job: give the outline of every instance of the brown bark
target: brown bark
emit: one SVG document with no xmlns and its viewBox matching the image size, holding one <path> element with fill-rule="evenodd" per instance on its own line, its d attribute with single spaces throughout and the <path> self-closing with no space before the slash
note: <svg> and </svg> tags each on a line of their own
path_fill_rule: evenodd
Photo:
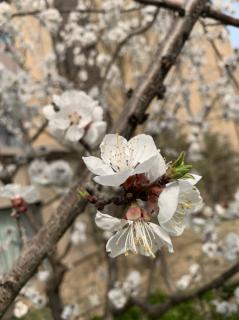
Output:
<svg viewBox="0 0 239 320">
<path fill-rule="evenodd" d="M 239 19 L 230 15 L 224 13 L 210 5 L 207 5 L 203 11 L 201 12 L 201 16 L 205 18 L 210 18 L 220 22 L 221 23 L 225 25 L 229 25 L 237 27 L 239 27 Z M 141 4 L 148 5 L 153 5 L 157 7 L 172 10 L 179 13 L 179 14 L 183 15 L 185 14 L 185 10 L 182 5 L 183 0 L 181 4 L 179 1 L 175 0 L 162 0 L 164 1 L 156 0 L 134 0 L 137 2 Z"/>
</svg>

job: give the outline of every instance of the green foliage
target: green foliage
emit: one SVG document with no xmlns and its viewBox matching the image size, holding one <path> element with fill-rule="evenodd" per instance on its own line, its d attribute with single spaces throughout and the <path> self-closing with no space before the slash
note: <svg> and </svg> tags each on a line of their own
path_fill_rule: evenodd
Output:
<svg viewBox="0 0 239 320">
<path fill-rule="evenodd" d="M 53 320 L 50 310 L 48 308 L 44 308 L 40 310 L 35 310 L 31 311 L 25 316 L 20 319 L 23 320 Z M 14 317 L 13 316 L 11 320 L 16 320 L 19 318 Z"/>
<path fill-rule="evenodd" d="M 143 313 L 140 309 L 141 308 L 135 307 L 133 307 L 131 308 L 122 314 L 118 316 L 115 317 L 115 320 L 148 320 L 148 317 L 145 315 Z"/>
<path fill-rule="evenodd" d="M 183 152 L 181 152 L 177 159 L 170 165 L 167 171 L 166 175 L 171 179 L 190 178 L 191 176 L 189 173 L 192 168 L 192 165 L 189 165 L 185 164 L 184 160 L 185 158 L 185 153 Z"/>
<path fill-rule="evenodd" d="M 164 315 L 159 317 L 150 317 L 143 313 L 138 307 L 134 307 L 128 310 L 121 315 L 116 317 L 115 320 L 204 320 L 204 316 L 200 314 L 199 309 L 196 308 L 196 304 L 193 302 L 188 302 L 180 305 L 174 308 L 173 308 Z M 152 304 L 157 304 L 162 303 L 167 299 L 167 295 L 166 295 L 160 291 L 157 291 L 149 297 L 149 302 Z"/>
<path fill-rule="evenodd" d="M 165 302 L 167 299 L 167 295 L 163 292 L 159 290 L 156 291 L 150 295 L 149 299 L 149 303 L 153 304 L 157 304 Z"/>
<path fill-rule="evenodd" d="M 204 138 L 204 149 L 202 153 L 203 157 L 202 160 L 193 163 L 193 167 L 198 170 L 203 177 L 202 181 L 200 183 L 200 190 L 204 191 L 203 194 L 205 201 L 210 204 L 217 203 L 228 203 L 228 201 L 232 200 L 236 191 L 239 186 L 239 155 L 233 148 L 227 140 L 222 140 L 222 138 L 215 134 L 207 134 Z"/>
</svg>

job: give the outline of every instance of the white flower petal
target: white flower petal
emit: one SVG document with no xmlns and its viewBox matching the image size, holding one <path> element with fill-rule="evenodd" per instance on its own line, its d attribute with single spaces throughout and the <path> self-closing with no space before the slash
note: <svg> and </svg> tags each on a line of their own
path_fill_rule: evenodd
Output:
<svg viewBox="0 0 239 320">
<path fill-rule="evenodd" d="M 113 168 L 118 171 L 127 169 L 128 165 L 127 164 L 128 154 L 127 140 L 121 136 L 120 136 L 116 134 L 107 134 L 104 138 L 100 146 L 101 152 L 101 157 L 104 161 L 105 163 L 109 164 Z"/>
<path fill-rule="evenodd" d="M 131 251 L 129 247 L 127 247 L 127 243 L 126 240 L 128 233 L 128 231 L 130 227 L 125 227 L 127 228 L 121 229 L 114 234 L 108 241 L 106 245 L 106 250 L 109 254 L 110 257 L 115 257 L 125 253 L 128 251 Z"/>
<path fill-rule="evenodd" d="M 159 226 L 153 223 L 149 223 L 150 226 L 154 233 L 155 237 L 154 242 L 155 240 L 155 245 L 157 248 L 158 250 L 161 246 L 166 245 L 168 249 L 168 250 L 170 253 L 174 252 L 172 243 L 170 238 L 168 234 Z"/>
<path fill-rule="evenodd" d="M 192 174 L 190 175 L 194 178 L 184 179 L 182 179 L 182 181 L 186 181 L 190 183 L 191 185 L 195 185 L 196 184 L 201 180 L 202 176 L 196 174 Z"/>
<path fill-rule="evenodd" d="M 181 180 L 179 183 L 180 192 L 179 193 L 179 199 L 177 211 L 182 212 L 186 215 L 191 213 L 197 210 L 201 207 L 203 203 L 202 198 L 199 191 L 196 187 L 186 180 L 185 181 Z"/>
<path fill-rule="evenodd" d="M 43 113 L 46 118 L 46 119 L 50 120 L 54 117 L 56 113 L 52 105 L 48 105 L 43 108 Z"/>
<path fill-rule="evenodd" d="M 22 196 L 28 204 L 29 203 L 34 203 L 38 201 L 39 201 L 40 197 L 39 198 L 39 194 L 38 192 L 34 186 L 24 186 L 26 187 L 22 187 Z"/>
<path fill-rule="evenodd" d="M 86 126 L 92 122 L 92 112 L 89 108 L 85 107 L 81 107 L 76 109 L 78 110 L 74 112 L 77 112 L 80 116 L 82 118 L 80 118 L 78 126 L 81 128 L 85 128 Z"/>
<path fill-rule="evenodd" d="M 167 222 L 171 219 L 175 212 L 178 204 L 179 190 L 179 185 L 176 181 L 172 183 L 168 184 L 163 190 L 159 196 L 158 201 L 159 212 L 158 217 L 159 224 L 162 224 Z"/>
<path fill-rule="evenodd" d="M 111 186 L 115 187 L 119 186 L 127 180 L 130 175 L 131 175 L 132 171 L 133 170 L 129 169 L 128 170 L 110 175 L 107 175 L 97 176 L 93 179 L 98 183 L 105 186 Z"/>
<path fill-rule="evenodd" d="M 84 129 L 80 128 L 76 125 L 73 125 L 69 127 L 66 133 L 66 139 L 70 140 L 71 141 L 75 141 L 75 142 L 80 140 L 82 137 L 84 133 Z"/>
<path fill-rule="evenodd" d="M 131 164 L 134 168 L 138 163 L 141 163 L 158 154 L 157 148 L 152 137 L 150 135 L 140 134 L 136 136 L 129 140 L 128 144 L 130 152 Z"/>
<path fill-rule="evenodd" d="M 153 163 L 157 157 L 157 155 L 155 155 L 148 159 L 138 165 L 137 166 L 133 171 L 133 174 L 139 174 L 144 173 L 148 171 L 149 171 L 152 166 Z"/>
<path fill-rule="evenodd" d="M 69 127 L 70 123 L 70 122 L 69 118 L 65 118 L 60 115 L 55 114 L 57 115 L 53 117 L 55 118 L 51 118 L 50 121 L 49 125 L 54 129 L 65 130 Z"/>
<path fill-rule="evenodd" d="M 113 231 L 111 232 L 118 230 L 119 228 L 123 228 L 124 225 L 128 223 L 128 221 L 123 219 L 119 219 L 111 216 L 107 214 L 104 214 L 98 211 L 97 211 L 95 219 L 96 225 L 100 228 L 107 231 Z"/>
<path fill-rule="evenodd" d="M 161 226 L 169 235 L 174 236 L 178 236 L 182 234 L 185 228 L 185 214 L 181 214 L 177 212 L 176 212 L 172 218 L 167 222 L 163 224 L 161 224 Z"/>
<path fill-rule="evenodd" d="M 22 186 L 21 186 L 17 184 L 8 184 L 0 188 L 0 193 L 1 197 L 4 197 L 12 199 L 13 198 L 17 196 L 22 196 Z"/>
<path fill-rule="evenodd" d="M 103 109 L 101 107 L 97 106 L 93 109 L 93 120 L 96 121 L 101 121 L 103 118 Z"/>
<path fill-rule="evenodd" d="M 102 121 L 97 121 L 90 124 L 89 128 L 86 132 L 85 137 L 84 135 L 84 140 L 87 144 L 93 148 L 94 147 L 98 145 L 102 139 L 102 138 L 105 134 L 106 130 L 106 122 Z"/>
<path fill-rule="evenodd" d="M 61 95 L 53 95 L 53 101 L 56 106 L 61 109 L 65 104 L 64 97 L 64 93 Z"/>
<path fill-rule="evenodd" d="M 0 196 L 2 197 L 6 197 L 12 199 L 16 197 L 20 197 L 24 199 L 27 203 L 33 203 L 39 201 L 39 196 L 38 192 L 35 188 L 34 186 L 23 186 L 16 184 L 8 184 L 1 188 L 0 189 Z"/>
<path fill-rule="evenodd" d="M 166 173 L 167 166 L 164 159 L 160 153 L 158 153 L 152 160 L 151 164 L 150 169 L 146 174 L 146 175 L 150 182 L 154 182 L 157 179 L 162 176 Z"/>
<path fill-rule="evenodd" d="M 128 299 L 127 295 L 126 297 L 126 292 L 122 289 L 124 288 L 114 288 L 108 291 L 108 297 L 110 301 L 116 309 L 122 309 L 125 305 Z"/>
<path fill-rule="evenodd" d="M 97 175 L 107 175 L 114 174 L 114 172 L 111 167 L 107 165 L 99 158 L 92 156 L 88 156 L 90 157 L 82 157 L 83 160 L 89 170 L 93 173 Z"/>
</svg>

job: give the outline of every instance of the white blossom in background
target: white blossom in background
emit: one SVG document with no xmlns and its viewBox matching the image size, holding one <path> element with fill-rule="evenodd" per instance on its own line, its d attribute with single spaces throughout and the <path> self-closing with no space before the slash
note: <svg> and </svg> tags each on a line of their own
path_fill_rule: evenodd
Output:
<svg viewBox="0 0 239 320">
<path fill-rule="evenodd" d="M 29 307 L 25 303 L 20 300 L 15 303 L 13 313 L 16 318 L 21 318 L 27 314 L 29 310 Z"/>
<path fill-rule="evenodd" d="M 226 213 L 225 207 L 224 209 L 221 204 L 215 204 L 214 208 L 215 210 L 216 215 L 221 218 L 224 218 Z"/>
<path fill-rule="evenodd" d="M 54 8 L 50 8 L 48 9 L 43 11 L 38 15 L 41 22 L 45 25 L 49 32 L 53 34 L 54 35 L 57 33 L 62 22 L 62 18 L 58 10 Z"/>
<path fill-rule="evenodd" d="M 235 303 L 231 303 L 227 301 L 222 301 L 214 300 L 213 303 L 214 304 L 216 313 L 226 316 L 228 316 L 232 315 L 232 314 L 237 312 L 238 308 L 236 304 Z"/>
<path fill-rule="evenodd" d="M 32 281 L 26 285 L 21 289 L 20 294 L 24 296 L 26 298 L 33 304 L 35 308 L 40 309 L 44 307 L 47 303 L 47 299 L 46 296 L 41 293 L 40 292 L 37 288 L 35 283 Z"/>
<path fill-rule="evenodd" d="M 128 275 L 123 284 L 123 288 L 125 292 L 130 293 L 135 292 L 139 286 L 141 282 L 141 277 L 140 272 L 136 270 L 132 270 Z"/>
<path fill-rule="evenodd" d="M 235 218 L 239 217 L 239 191 L 238 189 L 234 197 L 234 200 L 230 202 L 228 208 L 226 212 L 225 217 L 231 218 Z"/>
<path fill-rule="evenodd" d="M 48 176 L 46 173 L 48 168 L 48 164 L 47 162 L 43 160 L 35 159 L 35 160 L 31 162 L 28 168 L 28 172 L 32 183 L 42 185 L 46 185 L 50 183 L 50 181 Z"/>
<path fill-rule="evenodd" d="M 187 274 L 183 275 L 178 281 L 177 279 L 176 285 L 177 289 L 182 290 L 184 290 L 189 287 L 189 286 L 191 282 L 191 276 L 190 274 Z"/>
<path fill-rule="evenodd" d="M 100 302 L 99 297 L 97 293 L 91 293 L 90 295 L 89 293 L 88 300 L 89 302 L 92 307 L 95 307 L 100 305 Z"/>
<path fill-rule="evenodd" d="M 213 258 L 217 257 L 219 255 L 219 251 L 218 244 L 217 244 L 213 242 L 207 242 L 202 245 L 202 251 L 207 255 L 209 256 L 207 257 Z"/>
<path fill-rule="evenodd" d="M 112 305 L 117 309 L 122 309 L 125 305 L 127 302 L 128 298 L 124 290 L 120 287 L 116 287 L 108 291 L 108 298 Z"/>
<path fill-rule="evenodd" d="M 40 270 L 39 272 L 38 270 L 37 277 L 37 278 L 40 280 L 38 281 L 45 282 L 49 279 L 51 273 L 49 272 L 51 271 L 45 270 Z"/>
<path fill-rule="evenodd" d="M 51 185 L 55 187 L 57 192 L 61 194 L 67 192 L 72 181 L 73 177 L 73 172 L 70 166 L 66 161 L 62 160 L 57 160 L 50 163 L 43 160 L 37 160 L 32 161 L 28 169 L 29 174 L 32 182 L 33 183 L 44 186 Z"/>
<path fill-rule="evenodd" d="M 234 295 L 236 299 L 237 304 L 239 305 L 239 287 L 237 287 L 234 292 Z"/>
<path fill-rule="evenodd" d="M 10 199 L 13 201 L 19 199 L 23 199 L 26 203 L 31 204 L 39 201 L 39 196 L 38 192 L 34 186 L 24 186 L 16 184 L 7 184 L 7 185 L 0 187 L 0 195 L 1 197 L 5 197 Z"/>
<path fill-rule="evenodd" d="M 131 270 L 130 272 L 123 283 L 117 282 L 111 290 L 109 290 L 108 294 L 108 298 L 112 305 L 117 309 L 122 309 L 125 305 L 130 297 L 136 293 L 138 288 L 141 283 L 141 277 L 140 273 L 136 270 Z"/>
<path fill-rule="evenodd" d="M 222 254 L 225 259 L 229 261 L 235 261 L 239 255 L 239 235 L 235 233 L 231 232 L 227 234 L 221 246 Z"/>
<path fill-rule="evenodd" d="M 64 133 L 66 140 L 73 142 L 81 141 L 81 139 L 91 147 L 95 147 L 101 140 L 106 130 L 106 123 L 103 119 L 103 109 L 97 104 L 99 103 L 95 101 L 84 92 L 82 91 L 71 90 L 69 91 L 65 91 L 62 95 L 58 96 L 57 95 L 53 96 L 53 104 L 44 107 L 43 112 L 45 116 L 49 121 L 49 125 L 52 130 L 58 130 Z"/>
<path fill-rule="evenodd" d="M 36 295 L 35 297 L 33 297 L 31 301 L 37 309 L 41 309 L 45 307 L 46 306 L 48 301 L 46 296 L 42 294 L 40 294 Z"/>
<path fill-rule="evenodd" d="M 194 264 L 193 264 L 189 267 L 189 271 L 188 274 L 183 275 L 180 279 L 176 281 L 176 285 L 177 289 L 181 290 L 185 290 L 186 289 L 193 283 L 200 281 L 202 277 L 200 273 L 200 265 L 196 263 Z"/>
<path fill-rule="evenodd" d="M 2 27 L 7 23 L 8 23 L 10 19 L 12 14 L 12 10 L 10 5 L 6 2 L 4 1 L 0 3 L 0 27 Z"/>
<path fill-rule="evenodd" d="M 69 305 L 65 305 L 61 315 L 61 319 L 64 320 L 71 320 L 75 319 L 79 316 L 80 312 L 79 306 L 75 304 L 67 304 Z"/>
<path fill-rule="evenodd" d="M 136 174 L 147 173 L 147 178 L 153 182 L 155 180 L 161 176 L 166 172 L 166 164 L 155 144 L 151 136 L 143 134 L 136 136 L 128 141 L 124 138 L 116 134 L 107 134 L 100 145 L 101 153 L 101 159 L 93 156 L 87 157 L 83 157 L 83 160 L 90 171 L 97 175 L 94 179 L 98 184 L 109 186 L 119 186 L 127 180 L 131 176 Z"/>
<path fill-rule="evenodd" d="M 68 191 L 73 178 L 73 171 L 69 164 L 66 161 L 62 160 L 58 160 L 50 163 L 47 170 L 47 175 L 52 185 L 54 185 L 60 193 L 64 193 Z"/>
<path fill-rule="evenodd" d="M 79 221 L 77 221 L 74 225 L 73 229 L 70 235 L 70 239 L 71 241 L 74 245 L 78 245 L 82 243 L 85 243 L 87 239 L 87 235 L 86 230 L 87 232 L 87 227 L 86 223 Z"/>
</svg>

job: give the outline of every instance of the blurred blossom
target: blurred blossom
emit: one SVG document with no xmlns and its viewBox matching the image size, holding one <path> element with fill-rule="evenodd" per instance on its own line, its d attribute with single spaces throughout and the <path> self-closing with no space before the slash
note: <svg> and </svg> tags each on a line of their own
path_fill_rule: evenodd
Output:
<svg viewBox="0 0 239 320">
<path fill-rule="evenodd" d="M 209 206 L 205 206 L 204 205 L 202 214 L 207 218 L 211 218 L 214 214 L 214 213 L 213 209 Z"/>
<path fill-rule="evenodd" d="M 49 178 L 51 184 L 52 184 L 57 187 L 57 189 L 60 193 L 62 190 L 63 194 L 64 192 L 65 187 L 67 192 L 69 187 L 69 186 L 72 181 L 73 177 L 73 172 L 70 166 L 66 161 L 62 160 L 58 160 L 50 163 L 47 170 L 47 174 Z"/>
<path fill-rule="evenodd" d="M 35 284 L 31 283 L 30 283 L 21 289 L 20 293 L 25 297 L 30 300 L 33 305 L 37 308 L 42 308 L 46 305 L 47 301 L 47 300 L 46 296 L 45 296 L 39 292 Z"/>
<path fill-rule="evenodd" d="M 65 305 L 61 315 L 62 320 L 72 320 L 76 319 L 79 315 L 80 313 L 79 306 L 75 304 L 68 304 L 70 305 Z"/>
<path fill-rule="evenodd" d="M 138 270 L 132 270 L 127 277 L 123 284 L 123 290 L 124 288 L 125 292 L 130 292 L 128 293 L 135 291 L 140 284 L 141 282 L 141 276 Z"/>
<path fill-rule="evenodd" d="M 216 313 L 226 316 L 230 316 L 232 314 L 237 312 L 238 308 L 236 304 L 225 301 L 220 301 L 214 300 L 213 303 L 214 304 Z"/>
<path fill-rule="evenodd" d="M 218 245 L 215 243 L 211 242 L 207 242 L 202 245 L 202 251 L 206 254 L 211 258 L 216 258 L 214 257 L 218 256 Z"/>
<path fill-rule="evenodd" d="M 235 195 L 234 200 L 230 202 L 226 213 L 225 216 L 229 218 L 234 218 L 239 217 L 239 191 L 238 189 Z"/>
<path fill-rule="evenodd" d="M 239 287 L 237 287 L 234 292 L 234 295 L 236 299 L 237 304 L 239 305 Z"/>
<path fill-rule="evenodd" d="M 6 2 L 4 1 L 3 0 L 0 4 L 0 27 L 4 27 L 2 26 L 7 23 L 10 20 L 12 12 L 11 6 Z"/>
<path fill-rule="evenodd" d="M 119 282 L 115 283 L 115 287 L 108 291 L 108 298 L 112 305 L 117 309 L 122 309 L 125 305 L 130 297 L 136 293 L 138 288 L 141 283 L 141 277 L 140 273 L 136 270 L 131 270 L 123 283 Z"/>
<path fill-rule="evenodd" d="M 80 245 L 78 244 L 82 243 L 86 242 L 87 238 L 87 234 L 86 233 L 87 227 L 85 223 L 80 221 L 77 221 L 74 225 L 73 230 L 70 235 L 70 239 L 73 244 L 76 245 Z"/>
<path fill-rule="evenodd" d="M 99 305 L 100 303 L 99 296 L 95 293 L 93 293 L 89 295 L 88 298 L 89 302 L 92 307 L 95 307 Z"/>
<path fill-rule="evenodd" d="M 43 11 L 39 14 L 39 18 L 46 27 L 48 30 L 48 31 L 54 35 L 57 33 L 62 21 L 62 18 L 59 12 L 59 11 L 54 8 L 50 8 Z"/>
<path fill-rule="evenodd" d="M 127 301 L 128 300 L 126 295 L 123 289 L 119 287 L 120 288 L 114 288 L 108 291 L 108 298 L 111 303 L 116 309 L 120 309 L 124 307 Z"/>
<path fill-rule="evenodd" d="M 222 244 L 222 254 L 224 258 L 230 261 L 232 261 L 236 260 L 239 254 L 239 235 L 236 234 L 232 232 L 231 232 L 227 234 Z"/>
<path fill-rule="evenodd" d="M 45 106 L 43 110 L 44 114 L 49 121 L 50 128 L 54 130 L 58 130 L 65 134 L 65 139 L 74 142 L 80 141 L 81 139 L 91 147 L 95 147 L 102 138 L 105 133 L 106 127 L 106 122 L 103 121 L 103 110 L 96 101 L 95 101 L 82 91 L 77 91 L 73 90 L 64 92 L 62 95 L 53 97 L 53 104 L 51 105 Z"/>
<path fill-rule="evenodd" d="M 191 279 L 191 275 L 187 274 L 185 275 L 183 275 L 176 283 L 176 285 L 179 290 L 184 290 L 190 285 Z"/>
<path fill-rule="evenodd" d="M 224 217 L 225 216 L 225 212 L 226 212 L 224 208 L 219 204 L 216 204 L 215 206 L 215 210 L 216 214 L 220 217 Z"/>
<path fill-rule="evenodd" d="M 31 301 L 37 309 L 40 309 L 46 306 L 47 302 L 47 299 L 45 295 L 41 294 L 38 293 L 38 294 L 33 297 L 32 297 Z"/>
<path fill-rule="evenodd" d="M 32 161 L 28 169 L 31 180 L 33 183 L 45 186 L 50 185 L 54 185 L 58 193 L 63 193 L 67 192 L 73 178 L 73 172 L 70 166 L 66 161 L 62 160 L 57 160 L 50 163 L 43 160 L 37 160 Z"/>
<path fill-rule="evenodd" d="M 38 270 L 37 277 L 41 282 L 45 282 L 49 279 L 50 275 L 50 271 L 46 270 L 40 270 L 39 272 Z"/>
<path fill-rule="evenodd" d="M 46 185 L 50 182 L 49 178 L 46 173 L 48 165 L 48 164 L 46 161 L 37 159 L 33 161 L 32 161 L 29 166 L 28 168 L 28 172 L 32 182 L 33 183 L 41 185 Z"/>
<path fill-rule="evenodd" d="M 176 283 L 176 287 L 180 290 L 184 290 L 188 288 L 191 283 L 200 281 L 202 277 L 200 273 L 200 265 L 196 263 L 193 263 L 189 268 L 189 273 L 182 276 Z"/>
<path fill-rule="evenodd" d="M 7 185 L 0 187 L 0 195 L 1 197 L 5 197 L 11 199 L 14 203 L 14 200 L 21 199 L 23 199 L 25 202 L 30 204 L 39 201 L 39 195 L 37 191 L 34 186 L 23 186 L 16 184 L 7 184 Z"/>
<path fill-rule="evenodd" d="M 14 309 L 13 313 L 16 318 L 21 318 L 27 314 L 29 310 L 28 306 L 23 302 L 21 301 L 17 301 L 14 306 Z"/>
</svg>

